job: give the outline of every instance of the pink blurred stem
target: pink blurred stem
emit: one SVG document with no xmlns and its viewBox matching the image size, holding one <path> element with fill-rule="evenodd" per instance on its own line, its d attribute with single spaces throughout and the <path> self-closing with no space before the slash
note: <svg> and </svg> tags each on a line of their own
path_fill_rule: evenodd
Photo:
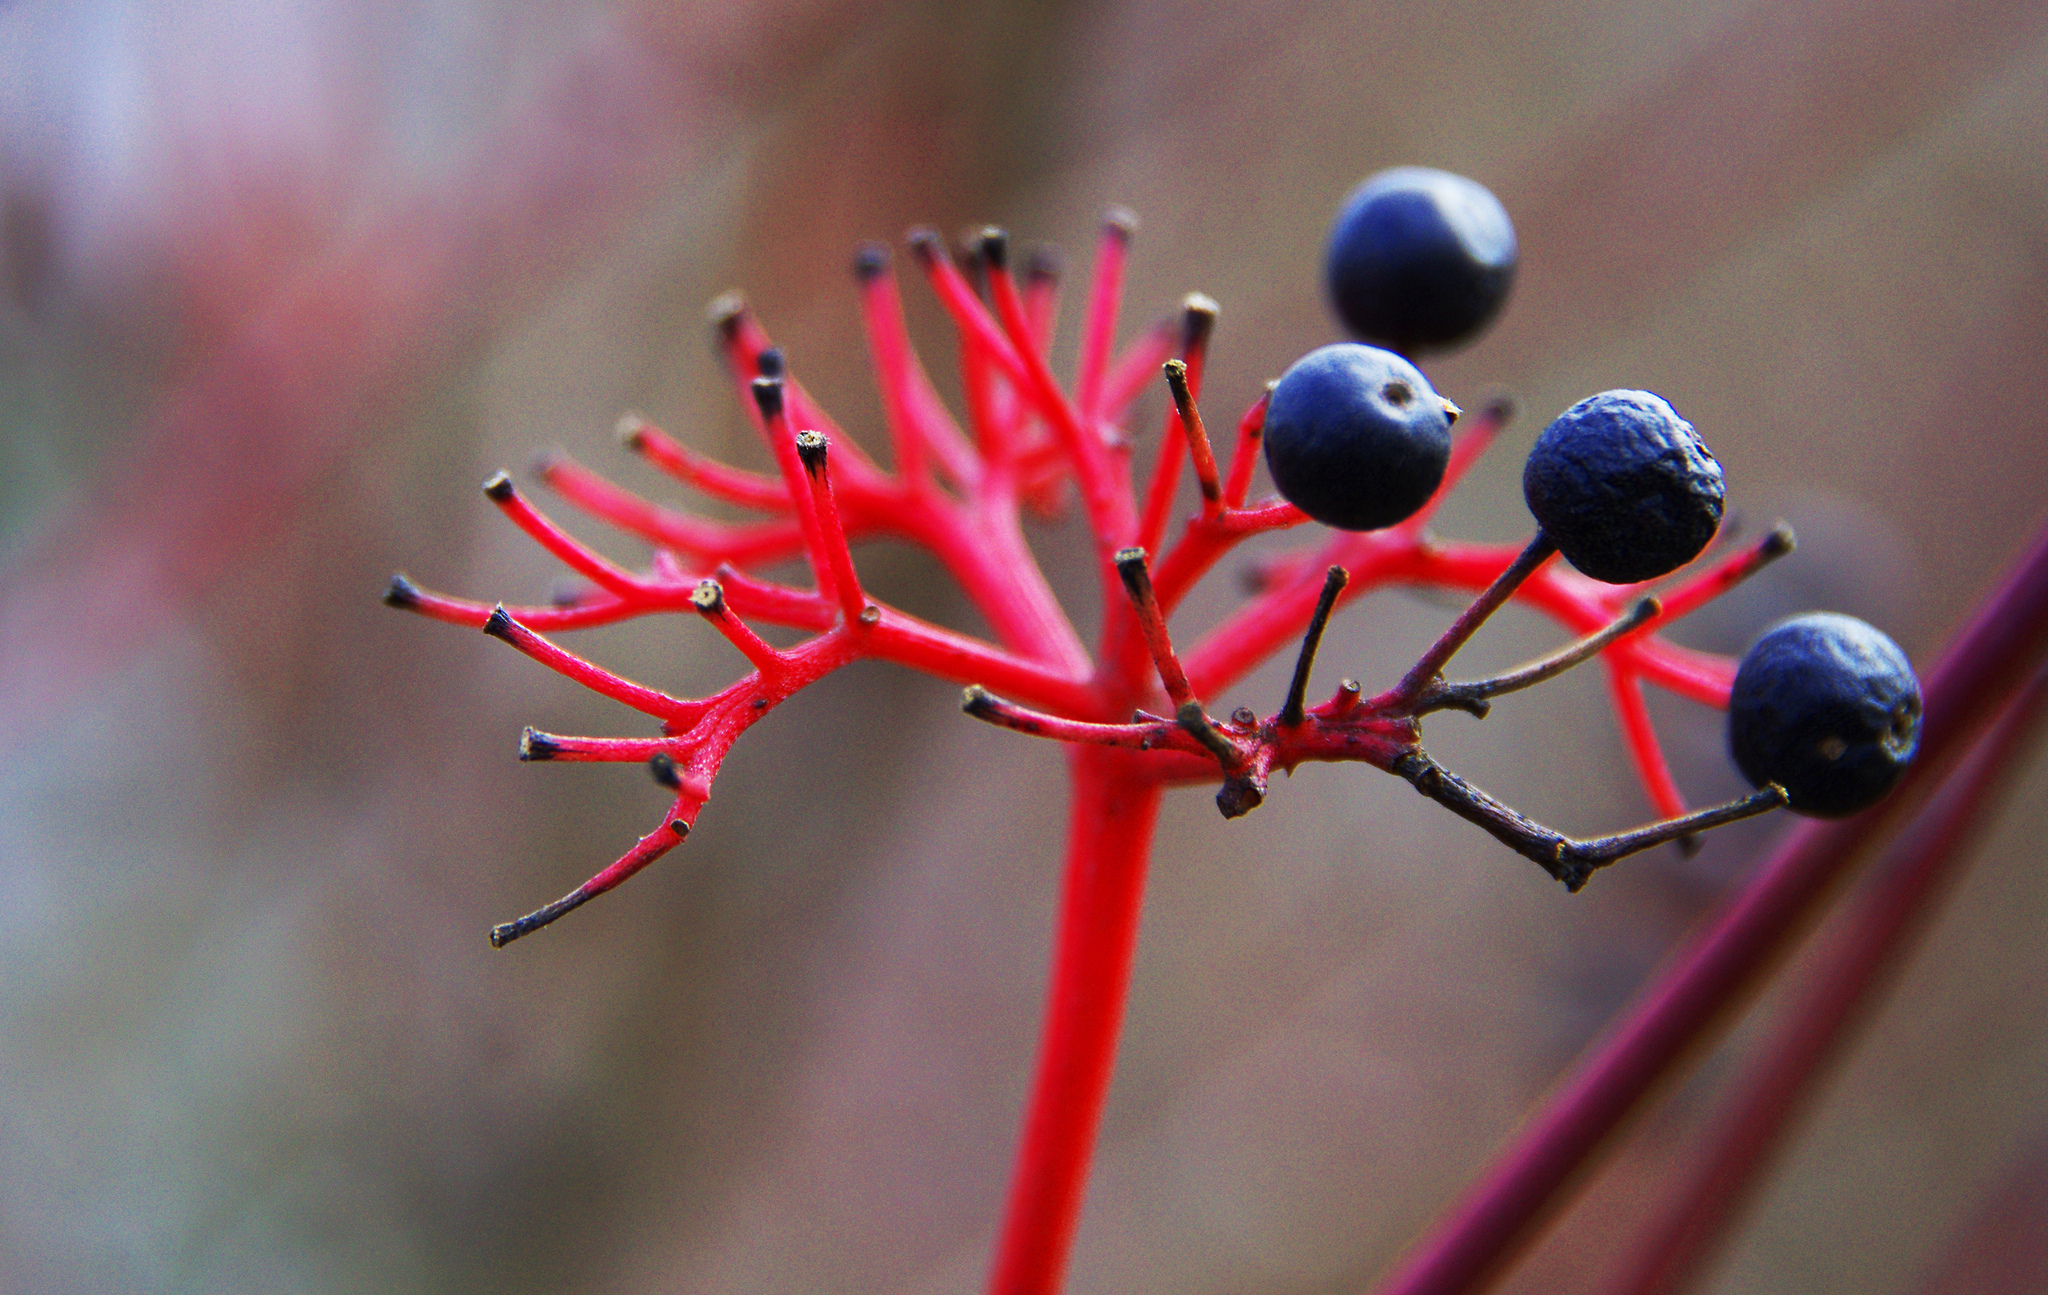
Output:
<svg viewBox="0 0 2048 1295">
<path fill-rule="evenodd" d="M 989 1286 L 992 1295 L 1048 1295 L 1059 1290 L 1072 1245 L 1122 1022 L 1154 823 L 1161 795 L 1160 784 L 1143 774 L 1142 757 L 1109 747 L 1077 748 L 1071 763 L 1072 801 L 1046 1024 Z"/>
<path fill-rule="evenodd" d="M 1609 1295 L 1656 1295 L 1688 1289 L 1739 1217 L 1801 1107 L 1868 1008 L 1886 971 L 1900 961 L 1938 908 L 1947 886 L 1967 865 L 1986 810 L 2008 787 L 2014 750 L 2033 729 L 2048 691 L 2048 670 L 2037 670 L 1891 853 L 1895 861 L 1861 899 L 1797 1007 L 1769 1043 L 1702 1164 L 1666 1202 L 1628 1266 L 1605 1288 Z"/>
<path fill-rule="evenodd" d="M 1562 1201 L 1564 1186 L 1589 1164 L 1602 1143 L 1646 1094 L 1737 1000 L 1798 930 L 1862 845 L 1887 819 L 1881 811 L 1842 821 L 1805 823 L 1788 835 L 1752 881 L 1656 981 L 1579 1070 L 1519 1133 L 1477 1186 L 1378 1289 L 1385 1295 L 1451 1295 L 1480 1288 L 1526 1241 L 1534 1224 Z M 2029 667 L 2048 628 L 2048 532 L 2041 533 L 2015 571 L 1983 605 L 1932 674 L 1926 689 L 1927 713 L 1919 762 L 1900 792 L 1904 801 L 1953 755 L 1963 739 L 2005 694 L 1999 684 Z"/>
<path fill-rule="evenodd" d="M 2001 1295 L 2048 1290 L 2048 1141 L 2036 1140 L 1943 1254 L 1924 1285 L 1918 1288 L 1920 1295 Z"/>
</svg>

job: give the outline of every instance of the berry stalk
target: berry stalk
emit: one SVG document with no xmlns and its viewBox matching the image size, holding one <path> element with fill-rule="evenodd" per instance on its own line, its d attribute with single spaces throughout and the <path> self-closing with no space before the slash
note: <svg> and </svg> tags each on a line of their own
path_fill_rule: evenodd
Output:
<svg viewBox="0 0 2048 1295">
<path fill-rule="evenodd" d="M 988 1288 L 992 1295 L 1040 1295 L 1059 1290 L 1075 1233 L 1122 1022 L 1149 854 L 1162 786 L 1129 751 L 1079 746 L 1070 759 L 1072 802 L 1043 1037 Z"/>
</svg>

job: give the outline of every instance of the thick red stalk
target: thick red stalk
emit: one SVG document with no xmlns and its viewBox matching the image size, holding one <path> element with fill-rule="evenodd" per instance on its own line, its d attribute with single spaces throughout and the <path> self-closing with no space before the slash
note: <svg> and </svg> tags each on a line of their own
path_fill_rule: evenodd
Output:
<svg viewBox="0 0 2048 1295">
<path fill-rule="evenodd" d="M 1605 1289 L 1611 1295 L 1668 1295 L 1688 1288 L 1737 1220 L 1807 1099 L 1876 999 L 1886 972 L 1903 960 L 1945 896 L 1948 886 L 1967 865 L 1990 803 L 2007 788 L 2014 751 L 2033 729 L 2048 689 L 2048 671 L 2037 670 L 1913 824 L 1882 874 L 1858 901 L 1841 936 L 1828 947 L 1801 1000 L 1764 1048 L 1700 1165 L 1666 1200 L 1636 1253 Z"/>
<path fill-rule="evenodd" d="M 1542 1110 L 1523 1127 L 1479 1184 L 1377 1289 L 1384 1295 L 1455 1295 L 1480 1288 L 1526 1240 L 1534 1224 L 1561 1203 L 1564 1188 L 1647 1093 L 1749 987 L 1761 969 L 1773 960 L 1887 815 L 1875 811 L 1848 820 L 1804 823 L 1790 833 L 1749 883 L 1654 983 Z M 1999 680 L 2011 678 L 2037 656 L 2048 627 L 2048 531 L 2044 531 L 2019 565 L 1956 640 L 1929 681 L 1921 753 L 1906 785 L 1924 785 L 2001 696 Z"/>
<path fill-rule="evenodd" d="M 1069 830 L 1043 1039 L 988 1290 L 994 1295 L 1046 1295 L 1060 1288 L 1072 1244 L 1120 1032 L 1154 825 L 1162 789 L 1134 753 L 1106 747 L 1079 747 L 1071 756 Z"/>
</svg>

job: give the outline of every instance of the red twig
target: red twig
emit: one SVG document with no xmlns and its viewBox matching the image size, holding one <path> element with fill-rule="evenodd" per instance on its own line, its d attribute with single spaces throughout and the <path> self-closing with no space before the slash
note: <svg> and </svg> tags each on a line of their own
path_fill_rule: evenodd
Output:
<svg viewBox="0 0 2048 1295">
<path fill-rule="evenodd" d="M 1084 320 L 1076 385 L 1076 403 L 1083 416 L 1091 420 L 1099 418 L 1106 403 L 1103 398 L 1104 380 L 1114 343 L 1114 332 L 1121 302 L 1124 259 L 1137 221 L 1127 209 L 1115 208 L 1105 214 Z"/>
<path fill-rule="evenodd" d="M 791 505 L 785 485 L 777 481 L 726 465 L 682 445 L 638 415 L 626 415 L 618 424 L 619 441 L 677 480 L 720 500 L 765 512 L 787 512 Z"/>
<path fill-rule="evenodd" d="M 1176 435 L 1181 419 L 1177 408 L 1168 410 L 1141 516 L 1137 546 L 1152 552 L 1158 552 L 1166 531 L 1178 483 L 1182 450 L 1186 443 L 1185 435 Z M 1181 355 L 1185 388 L 1191 399 L 1199 396 L 1209 338 L 1218 312 L 1214 302 L 1200 294 L 1192 294 L 1183 302 Z"/>
</svg>

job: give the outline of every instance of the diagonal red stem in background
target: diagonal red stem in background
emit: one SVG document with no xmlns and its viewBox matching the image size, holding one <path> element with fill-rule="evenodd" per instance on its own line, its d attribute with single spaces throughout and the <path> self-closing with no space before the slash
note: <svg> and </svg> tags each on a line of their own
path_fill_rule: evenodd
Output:
<svg viewBox="0 0 2048 1295">
<path fill-rule="evenodd" d="M 2048 1143 L 2036 1138 L 1940 1257 L 1924 1285 L 1915 1288 L 1919 1295 L 2001 1295 L 2048 1290 Z"/>
<path fill-rule="evenodd" d="M 1609 1295 L 1656 1295 L 1688 1289 L 1741 1213 L 1807 1098 L 1859 1024 L 1888 971 L 1905 955 L 1938 908 L 1950 882 L 1967 866 L 1990 809 L 2009 787 L 2012 756 L 2036 724 L 2048 686 L 2048 670 L 2037 669 L 1891 852 L 1895 861 L 1859 900 L 1846 928 L 1824 954 L 1801 1001 L 1776 1030 L 1694 1172 L 1669 1195 L 1634 1256 L 1605 1288 Z"/>
<path fill-rule="evenodd" d="M 1538 1222 L 1561 1202 L 1565 1184 L 1592 1161 L 1598 1148 L 1650 1090 L 1737 1000 L 1778 953 L 1889 815 L 1877 812 L 1837 822 L 1808 822 L 1791 832 L 1745 888 L 1676 959 L 1541 1111 L 1518 1133 L 1484 1178 L 1378 1289 L 1382 1295 L 1455 1295 L 1480 1288 L 1508 1262 Z M 2024 671 L 2048 633 L 2048 530 L 2041 532 L 2021 562 L 1960 634 L 1929 679 L 1922 748 L 1898 803 L 1927 785 L 1991 708 L 2004 699 L 2000 683 Z"/>
</svg>

